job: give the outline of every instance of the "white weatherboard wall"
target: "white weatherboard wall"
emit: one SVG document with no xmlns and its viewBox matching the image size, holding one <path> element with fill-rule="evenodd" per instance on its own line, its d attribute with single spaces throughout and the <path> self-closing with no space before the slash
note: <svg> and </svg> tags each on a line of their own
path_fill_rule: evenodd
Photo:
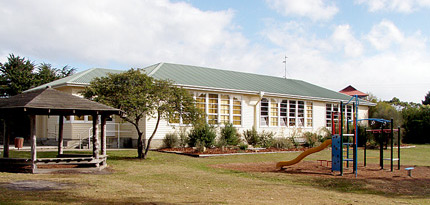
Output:
<svg viewBox="0 0 430 205">
<path fill-rule="evenodd" d="M 313 125 L 314 129 L 316 129 L 327 126 L 326 125 L 326 102 L 322 102 L 314 101 L 313 108 L 313 116 L 314 120 L 313 121 Z"/>
<path fill-rule="evenodd" d="M 260 95 L 239 94 L 192 90 L 195 92 L 219 94 L 226 94 L 232 96 L 240 96 L 242 104 L 241 126 L 236 126 L 241 134 L 246 130 L 251 129 L 255 124 L 258 132 L 266 131 L 276 133 L 275 137 L 290 137 L 295 133 L 310 131 L 311 132 L 317 132 L 320 128 L 324 128 L 326 124 L 326 106 L 327 102 L 315 101 L 311 101 L 313 104 L 313 126 L 304 128 L 288 127 L 266 127 L 260 126 Z M 83 139 L 88 137 L 88 132 L 92 125 L 92 122 L 78 122 L 76 123 L 64 122 L 64 140 L 79 140 L 79 136 Z M 58 116 L 41 116 L 37 118 L 38 120 L 38 136 L 54 139 L 58 136 Z M 115 122 L 120 124 L 116 126 L 116 130 L 119 125 L 120 131 L 119 135 L 121 139 L 120 144 L 122 148 L 129 140 L 131 146 L 136 147 L 138 135 L 134 126 L 129 123 L 123 121 L 117 116 L 115 116 Z M 151 148 L 156 148 L 162 146 L 162 141 L 166 134 L 175 132 L 179 133 L 181 127 L 179 124 L 171 124 L 165 119 L 161 119 L 157 132 L 152 141 Z M 144 120 L 140 121 L 140 129 L 146 133 L 147 140 L 151 136 L 156 124 L 156 118 L 148 118 L 146 122 L 146 130 Z M 76 95 L 84 88 L 78 87 L 63 87 L 58 90 Z M 368 106 L 359 106 L 359 119 L 368 118 Z M 115 136 L 111 136 L 108 140 L 112 144 L 117 144 L 118 133 L 115 133 Z M 191 128 L 191 126 L 182 126 L 187 128 L 188 132 Z M 291 100 L 297 100 L 308 101 L 310 100 L 296 99 L 288 99 Z M 274 98 L 279 101 L 287 98 Z M 220 128 L 222 125 L 217 128 L 218 136 Z M 273 97 L 266 97 L 269 99 Z"/>
<path fill-rule="evenodd" d="M 256 124 L 257 131 L 261 132 L 264 131 L 276 133 L 275 137 L 291 137 L 295 133 L 302 133 L 307 131 L 312 132 L 316 132 L 320 129 L 326 127 L 326 106 L 327 102 L 315 101 L 308 101 L 313 103 L 313 127 L 284 127 L 280 126 L 274 127 L 268 127 L 260 126 L 260 105 L 259 101 L 260 97 L 255 95 L 241 95 L 242 101 L 242 125 L 237 127 L 240 133 L 253 127 L 255 123 L 255 105 L 256 107 L 256 117 L 257 126 Z M 156 134 L 153 139 L 153 147 L 158 147 L 166 134 L 176 132 L 178 133 L 181 127 L 179 124 L 170 124 L 165 119 L 161 120 Z M 147 122 L 146 133 L 148 138 L 150 137 L 155 127 L 156 122 L 156 118 L 150 118 Z M 367 118 L 368 106 L 359 106 L 359 118 Z M 204 92 L 201 93 L 228 94 L 230 93 Z M 192 128 L 189 126 L 181 126 L 187 128 L 188 131 Z M 222 125 L 217 126 L 217 131 L 219 134 L 219 129 Z M 302 99 L 293 99 L 297 101 Z"/>
</svg>

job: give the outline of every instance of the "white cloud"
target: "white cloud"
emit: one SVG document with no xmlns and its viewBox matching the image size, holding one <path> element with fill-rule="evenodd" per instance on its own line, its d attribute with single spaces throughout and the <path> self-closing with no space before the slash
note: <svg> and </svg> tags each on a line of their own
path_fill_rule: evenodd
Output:
<svg viewBox="0 0 430 205">
<path fill-rule="evenodd" d="M 339 90 L 350 84 L 364 92 L 370 92 L 387 101 L 397 96 L 404 101 L 420 102 L 429 89 L 430 67 L 430 51 L 428 39 L 419 32 L 407 36 L 391 22 L 383 20 L 362 37 L 358 37 L 352 32 L 353 28 L 349 25 L 339 25 L 334 28 L 332 35 L 326 38 L 316 38 L 305 25 L 296 22 L 280 23 L 269 22 L 263 35 L 281 49 L 276 55 L 280 63 L 284 53 L 288 54 L 287 67 L 290 77 L 303 80 L 334 90 Z M 271 74 L 281 76 L 283 75 L 282 67 L 278 66 Z M 367 42 L 371 42 L 371 46 L 376 46 L 379 50 L 366 47 Z M 338 57 L 343 54 L 349 58 Z M 395 46 L 395 49 L 387 49 Z"/>
<path fill-rule="evenodd" d="M 409 13 L 413 12 L 422 8 L 429 8 L 430 6 L 430 1 L 428 0 L 356 0 L 355 2 L 358 4 L 365 4 L 368 6 L 368 10 L 371 12 L 382 11 L 393 11 L 403 13 Z"/>
<path fill-rule="evenodd" d="M 216 65 L 230 68 L 238 58 L 253 59 L 252 55 L 260 55 L 242 34 L 234 30 L 235 26 L 232 22 L 235 13 L 231 10 L 215 11 L 202 11 L 186 3 L 172 3 L 167 0 L 135 0 L 119 1 L 113 0 L 93 1 L 81 0 L 73 1 L 43 0 L 39 1 L 19 0 L 17 1 L 0 1 L 0 46 L 0 53 L 14 53 L 18 55 L 30 56 L 34 59 L 43 59 L 48 62 L 59 61 L 98 66 L 117 65 L 128 65 L 124 69 L 131 67 L 140 67 L 159 62 L 170 62 L 200 65 Z M 259 64 L 247 67 L 254 71 Z"/>
<path fill-rule="evenodd" d="M 372 46 L 379 50 L 384 50 L 389 48 L 394 44 L 399 44 L 403 42 L 405 38 L 403 33 L 390 21 L 386 20 L 382 20 L 379 24 L 373 26 L 371 30 L 367 36 L 368 41 L 370 42 Z"/>
<path fill-rule="evenodd" d="M 283 56 L 288 55 L 287 63 L 288 77 L 303 80 L 335 90 L 339 90 L 350 84 L 365 92 L 369 91 L 384 99 L 390 99 L 395 96 L 403 100 L 419 102 L 416 96 L 423 96 L 428 92 L 430 73 L 430 56 L 428 39 L 418 31 L 412 34 L 403 32 L 388 20 L 381 21 L 370 30 L 355 35 L 353 26 L 347 24 L 334 26 L 332 32 L 323 37 L 317 36 L 312 30 L 311 25 L 294 21 L 283 23 L 268 20 L 266 29 L 260 32 L 274 47 L 268 48 L 258 43 L 249 41 L 233 22 L 236 13 L 232 10 L 212 11 L 202 11 L 187 3 L 172 3 L 167 0 L 129 0 L 125 1 L 105 0 L 101 1 L 85 0 L 70 1 L 64 0 L 18 0 L 14 1 L 0 0 L 0 62 L 5 62 L 8 53 L 12 53 L 35 60 L 40 59 L 49 63 L 74 66 L 79 65 L 128 69 L 132 67 L 141 67 L 159 62 L 168 62 L 188 64 L 280 76 L 284 75 Z M 316 8 L 327 8 L 329 4 L 315 2 Z M 380 50 L 368 52 L 370 46 Z M 318 13 L 316 9 L 313 15 L 321 15 L 325 12 Z M 311 17 L 316 20 L 325 18 Z M 296 2 L 286 2 L 292 5 Z"/>
<path fill-rule="evenodd" d="M 315 21 L 318 20 L 328 20 L 332 18 L 339 10 L 334 3 L 327 3 L 323 0 L 299 0 L 301 1 L 293 0 L 266 0 L 266 2 L 269 6 L 269 7 L 278 12 L 286 16 L 298 16 L 307 17 Z"/>
<path fill-rule="evenodd" d="M 344 48 L 343 49 L 345 54 L 346 55 L 350 57 L 355 57 L 360 56 L 363 52 L 363 47 L 362 43 L 355 38 L 351 30 L 351 29 L 350 25 L 338 25 L 332 35 L 332 39 L 334 43 L 339 45 Z"/>
</svg>

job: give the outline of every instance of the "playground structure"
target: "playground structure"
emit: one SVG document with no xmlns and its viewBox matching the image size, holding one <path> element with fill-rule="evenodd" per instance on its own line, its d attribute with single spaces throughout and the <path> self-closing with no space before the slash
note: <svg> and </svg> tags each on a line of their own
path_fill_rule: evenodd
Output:
<svg viewBox="0 0 430 205">
<path fill-rule="evenodd" d="M 389 129 L 384 129 L 382 123 L 380 129 L 365 130 L 365 137 L 366 137 L 365 141 L 366 143 L 368 138 L 367 133 L 379 134 L 379 138 L 380 158 L 380 165 L 381 169 L 384 169 L 384 160 L 389 160 L 390 162 L 390 170 L 393 171 L 394 165 L 394 161 L 397 161 L 397 169 L 401 170 L 400 169 L 400 152 L 401 136 L 400 127 L 396 128 L 398 129 L 393 129 L 393 120 L 390 120 L 391 128 Z M 384 148 L 384 139 L 388 139 L 383 137 L 384 133 L 389 134 L 390 134 L 390 158 L 384 158 L 383 148 Z M 394 136 L 393 132 L 397 132 L 398 136 L 397 139 L 397 158 L 394 158 Z M 365 142 L 364 147 L 364 166 L 366 166 L 367 162 L 367 155 L 366 157 L 367 146 Z M 385 140 L 385 142 L 389 143 L 387 141 L 387 140 Z"/>
<path fill-rule="evenodd" d="M 276 169 L 281 169 L 286 166 L 290 166 L 296 164 L 309 155 L 323 150 L 331 144 L 332 146 L 331 172 L 338 171 L 342 177 L 344 170 L 344 162 L 346 162 L 346 166 L 349 167 L 349 162 L 353 162 L 353 172 L 357 177 L 357 165 L 358 161 L 357 156 L 357 150 L 358 122 L 363 121 L 370 121 L 373 123 L 377 122 L 381 123 L 381 130 L 367 130 L 365 133 L 364 162 L 364 166 L 366 166 L 366 152 L 367 148 L 366 145 L 368 137 L 367 136 L 367 132 L 380 133 L 379 139 L 380 147 L 380 165 L 382 170 L 384 166 L 383 160 L 391 160 L 391 171 L 393 171 L 393 161 L 398 161 L 398 169 L 400 169 L 400 126 L 397 130 L 393 129 L 393 119 L 389 120 L 372 118 L 366 119 L 358 119 L 358 114 L 359 98 L 355 95 L 346 103 L 340 102 L 340 112 L 334 112 L 331 114 L 332 132 L 332 139 L 324 141 L 320 146 L 307 150 L 294 159 L 289 161 L 281 161 L 276 164 Z M 391 141 L 391 154 L 390 158 L 383 159 L 384 133 L 389 133 Z M 351 103 L 352 105 L 353 115 L 353 119 L 349 120 L 344 118 L 344 107 Z M 398 131 L 398 158 L 394 158 L 394 131 Z M 353 122 L 353 132 L 349 134 L 349 122 Z M 390 123 L 390 129 L 384 129 L 384 126 Z M 346 120 L 346 133 L 344 133 L 344 124 Z M 352 156 L 350 156 L 350 148 L 352 148 Z M 343 142 L 345 137 L 347 138 L 347 142 Z M 350 137 L 352 138 L 352 142 L 349 141 Z"/>
</svg>

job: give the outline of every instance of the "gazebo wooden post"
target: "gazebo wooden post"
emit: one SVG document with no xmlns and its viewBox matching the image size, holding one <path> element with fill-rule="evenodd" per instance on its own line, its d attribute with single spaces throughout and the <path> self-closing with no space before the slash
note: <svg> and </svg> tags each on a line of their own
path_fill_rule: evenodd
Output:
<svg viewBox="0 0 430 205">
<path fill-rule="evenodd" d="M 59 115 L 59 124 L 58 141 L 58 155 L 62 155 L 63 153 L 63 133 L 64 121 L 64 117 L 63 115 Z"/>
<path fill-rule="evenodd" d="M 96 114 L 94 114 L 92 115 L 93 119 L 93 134 L 93 157 L 96 159 L 100 158 L 99 157 L 99 144 L 97 134 L 98 119 L 98 115 Z M 98 167 L 98 164 L 97 165 Z"/>
<path fill-rule="evenodd" d="M 5 158 L 9 158 L 9 151 L 10 135 L 10 124 L 9 120 L 4 119 L 4 137 L 3 144 L 4 142 L 3 157 Z"/>
<path fill-rule="evenodd" d="M 31 145 L 31 158 L 32 166 L 31 164 L 32 173 L 36 173 L 35 172 L 37 168 L 36 161 L 37 157 L 36 148 L 36 124 L 35 115 L 30 115 L 30 127 Z"/>
<path fill-rule="evenodd" d="M 102 165 L 106 165 L 106 133 L 106 123 L 107 115 L 103 114 L 101 116 L 101 155 L 103 155 L 104 161 L 103 159 Z"/>
</svg>

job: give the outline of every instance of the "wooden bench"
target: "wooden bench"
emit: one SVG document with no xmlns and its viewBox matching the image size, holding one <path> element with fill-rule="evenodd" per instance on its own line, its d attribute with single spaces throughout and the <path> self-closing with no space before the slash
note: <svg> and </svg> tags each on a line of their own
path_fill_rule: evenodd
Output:
<svg viewBox="0 0 430 205">
<path fill-rule="evenodd" d="M 408 176 L 411 177 L 412 177 L 412 170 L 415 168 L 413 167 L 408 167 L 404 169 L 408 171 Z"/>
<path fill-rule="evenodd" d="M 106 156 L 101 155 L 98 160 L 92 157 L 77 157 L 57 158 L 42 158 L 36 159 L 36 164 L 75 164 L 79 165 L 84 164 L 92 164 L 97 165 L 103 162 L 106 158 Z"/>
</svg>

